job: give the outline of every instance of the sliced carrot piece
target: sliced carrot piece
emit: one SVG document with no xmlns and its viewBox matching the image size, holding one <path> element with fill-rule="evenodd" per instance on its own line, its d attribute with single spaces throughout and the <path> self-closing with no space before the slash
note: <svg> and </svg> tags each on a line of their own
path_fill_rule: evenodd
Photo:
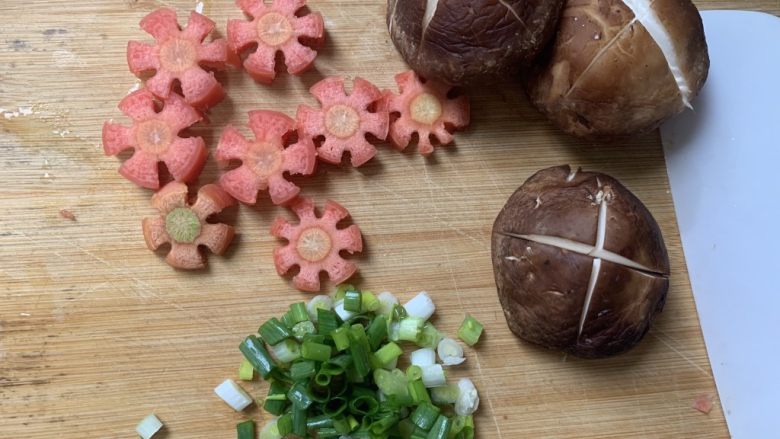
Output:
<svg viewBox="0 0 780 439">
<path fill-rule="evenodd" d="M 222 175 L 219 182 L 224 189 L 239 201 L 249 204 L 256 204 L 258 191 L 267 189 L 274 204 L 284 204 L 298 195 L 300 188 L 286 179 L 284 174 L 309 175 L 313 173 L 316 163 L 316 153 L 314 144 L 310 139 L 303 137 L 294 144 L 287 146 L 288 140 L 295 131 L 295 121 L 284 114 L 272 111 L 258 110 L 249 113 L 249 125 L 255 136 L 255 141 L 248 141 L 234 126 L 228 126 L 223 133 L 216 151 L 216 158 L 222 161 L 237 160 L 242 162 L 241 166 Z"/>
<path fill-rule="evenodd" d="M 140 186 L 157 190 L 160 186 L 158 171 L 158 162 L 164 162 L 175 181 L 189 182 L 197 178 L 204 166 L 208 153 L 203 139 L 199 137 L 185 138 L 179 137 L 179 132 L 202 119 L 200 113 L 189 105 L 177 94 L 172 94 L 164 101 L 162 110 L 157 112 L 155 107 L 157 103 L 153 94 L 146 89 L 141 89 L 125 97 L 118 106 L 123 113 L 133 120 L 133 125 L 129 127 L 111 122 L 104 123 L 102 139 L 105 155 L 116 155 L 127 149 L 135 149 L 132 157 L 123 163 L 119 170 L 120 174 Z"/>
<path fill-rule="evenodd" d="M 359 227 L 353 224 L 345 228 L 338 228 L 336 224 L 349 217 L 349 212 L 336 202 L 327 201 L 321 217 L 316 216 L 312 200 L 307 198 L 297 198 L 290 207 L 299 218 L 299 223 L 295 225 L 280 217 L 275 220 L 271 228 L 271 235 L 288 241 L 289 243 L 274 250 L 274 262 L 279 275 L 284 275 L 294 266 L 299 266 L 299 273 L 293 277 L 293 285 L 301 291 L 316 292 L 320 290 L 320 272 L 325 271 L 333 284 L 343 283 L 357 271 L 357 266 L 354 262 L 346 260 L 339 254 L 343 250 L 351 254 L 362 251 L 362 239 Z"/>
<path fill-rule="evenodd" d="M 328 77 L 313 85 L 310 90 L 322 107 L 317 109 L 302 105 L 298 106 L 297 117 L 299 129 L 303 131 L 304 135 L 312 139 L 324 137 L 322 145 L 317 148 L 318 157 L 324 161 L 334 164 L 341 164 L 343 153 L 350 152 L 352 166 L 361 166 L 376 155 L 376 148 L 366 140 L 366 134 L 370 134 L 383 141 L 387 136 L 389 120 L 387 111 L 382 99 L 382 95 L 378 88 L 369 82 L 359 77 L 354 79 L 352 93 L 347 96 L 344 86 L 344 79 L 339 77 Z"/>
<path fill-rule="evenodd" d="M 463 128 L 469 124 L 470 110 L 468 98 L 462 95 L 450 99 L 447 94 L 452 90 L 451 86 L 432 80 L 424 80 L 412 70 L 395 75 L 395 79 L 401 95 L 396 95 L 389 91 L 385 92 L 386 105 L 391 117 L 389 137 L 393 145 L 400 150 L 404 150 L 409 144 L 414 133 L 418 134 L 418 151 L 425 156 L 433 153 L 434 149 L 431 138 L 435 137 L 439 144 L 446 145 L 453 141 L 452 132 Z"/>
<path fill-rule="evenodd" d="M 196 108 L 205 109 L 216 104 L 224 98 L 225 92 L 212 73 L 203 69 L 225 69 L 228 53 L 226 39 L 217 39 L 205 44 L 204 39 L 215 27 L 215 22 L 192 10 L 187 26 L 182 30 L 177 21 L 176 11 L 166 8 L 160 8 L 144 17 L 140 23 L 140 27 L 156 39 L 156 44 L 152 45 L 137 41 L 129 41 L 127 48 L 127 60 L 130 69 L 137 77 L 147 72 L 154 72 L 153 76 L 147 80 L 146 87 L 159 97 L 165 99 L 171 95 L 174 79 L 180 82 L 185 101 Z"/>
<path fill-rule="evenodd" d="M 228 21 L 228 40 L 231 50 L 240 56 L 251 46 L 257 44 L 257 49 L 248 55 L 243 63 L 244 67 L 256 81 L 269 84 L 275 79 L 275 59 L 278 52 L 283 53 L 286 66 L 290 74 L 299 75 L 311 67 L 317 55 L 316 49 L 324 42 L 324 26 L 322 16 L 318 13 L 311 13 L 300 16 L 296 13 L 305 6 L 306 0 L 274 0 L 270 5 L 266 5 L 263 0 L 237 0 L 237 4 L 252 20 L 232 19 Z"/>
<path fill-rule="evenodd" d="M 143 218 L 142 227 L 145 240 L 149 250 L 157 250 L 161 245 L 170 243 L 171 249 L 166 257 L 166 262 L 173 267 L 183 269 L 200 269 L 205 267 L 207 261 L 199 249 L 200 245 L 209 249 L 212 253 L 220 255 L 226 251 L 234 236 L 234 228 L 228 225 L 207 223 L 207 217 L 220 212 L 225 208 L 235 204 L 234 200 L 218 186 L 213 184 L 206 185 L 201 188 L 194 204 L 188 203 L 188 187 L 183 183 L 171 182 L 152 197 L 151 205 L 160 212 L 160 216 Z"/>
</svg>

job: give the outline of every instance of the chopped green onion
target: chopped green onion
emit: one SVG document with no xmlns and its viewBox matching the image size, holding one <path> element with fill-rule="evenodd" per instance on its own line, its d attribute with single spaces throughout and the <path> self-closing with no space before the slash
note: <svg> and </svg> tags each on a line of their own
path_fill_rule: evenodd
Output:
<svg viewBox="0 0 780 439">
<path fill-rule="evenodd" d="M 283 414 L 288 404 L 286 393 L 290 390 L 285 384 L 280 381 L 274 380 L 271 383 L 267 396 L 264 402 L 263 408 L 270 413 L 278 416 Z"/>
<path fill-rule="evenodd" d="M 292 364 L 290 371 L 290 377 L 296 382 L 305 380 L 312 377 L 316 374 L 316 369 L 315 362 L 310 360 L 305 360 Z"/>
<path fill-rule="evenodd" d="M 478 342 L 483 331 L 483 325 L 473 317 L 467 314 L 457 333 L 459 338 L 465 342 L 468 346 L 474 346 Z"/>
<path fill-rule="evenodd" d="M 380 305 L 377 311 L 377 313 L 385 316 L 389 322 L 392 318 L 392 314 L 394 306 L 399 304 L 398 299 L 391 293 L 386 291 L 380 293 L 377 297 Z"/>
<path fill-rule="evenodd" d="M 350 343 L 349 338 L 348 332 L 349 330 L 347 326 L 341 326 L 330 333 L 331 336 L 335 344 L 336 349 L 339 351 L 343 351 L 349 348 Z"/>
<path fill-rule="evenodd" d="M 422 367 L 430 366 L 435 364 L 435 351 L 430 348 L 422 348 L 412 352 L 410 358 L 411 364 Z"/>
<path fill-rule="evenodd" d="M 374 355 L 379 364 L 383 365 L 387 364 L 401 356 L 403 354 L 403 350 L 397 344 L 393 342 L 389 342 L 376 351 Z"/>
<path fill-rule="evenodd" d="M 327 339 L 326 335 L 316 334 L 309 334 L 305 336 L 304 337 L 304 342 L 308 341 L 321 344 L 325 344 Z"/>
<path fill-rule="evenodd" d="M 444 371 L 441 365 L 437 364 L 422 367 L 422 380 L 426 387 L 429 388 L 441 386 L 446 383 L 446 379 Z"/>
<path fill-rule="evenodd" d="M 264 379 L 268 378 L 269 374 L 276 369 L 276 364 L 261 341 L 253 335 L 250 335 L 240 344 L 239 349 L 252 366 Z"/>
<path fill-rule="evenodd" d="M 454 339 L 448 338 L 444 338 L 439 343 L 437 349 L 437 353 L 444 366 L 458 365 L 464 362 L 465 360 L 463 348 Z"/>
<path fill-rule="evenodd" d="M 314 341 L 304 341 L 301 350 L 302 357 L 306 359 L 318 361 L 327 361 L 331 356 L 331 347 L 327 345 L 313 342 Z"/>
<path fill-rule="evenodd" d="M 408 388 L 409 394 L 412 400 L 413 404 L 419 404 L 423 402 L 432 403 L 431 398 L 421 378 L 414 380 L 408 380 Z"/>
<path fill-rule="evenodd" d="M 306 308 L 306 304 L 303 302 L 298 302 L 290 305 L 288 312 L 291 316 L 292 321 L 297 324 L 298 323 L 309 320 L 309 315 Z"/>
<path fill-rule="evenodd" d="M 334 296 L 334 300 L 337 301 L 343 299 L 347 291 L 353 291 L 357 289 L 352 285 L 350 284 L 342 284 L 337 286 L 335 292 Z"/>
<path fill-rule="evenodd" d="M 317 312 L 318 312 L 318 334 L 323 335 L 328 335 L 334 330 L 338 328 L 341 324 L 338 315 L 333 311 L 319 308 Z"/>
<path fill-rule="evenodd" d="M 348 424 L 349 422 L 350 431 L 352 431 L 356 429 L 360 424 L 357 421 L 353 416 L 349 415 L 347 418 Z"/>
<path fill-rule="evenodd" d="M 323 364 L 320 370 L 321 372 L 332 376 L 339 375 L 343 374 L 348 366 L 352 364 L 352 356 L 345 354 L 330 359 L 330 360 Z"/>
<path fill-rule="evenodd" d="M 161 421 L 153 414 L 150 414 L 143 419 L 138 423 L 136 427 L 136 431 L 142 439 L 149 439 L 153 437 L 156 433 L 162 429 L 163 425 Z"/>
<path fill-rule="evenodd" d="M 431 429 L 436 422 L 440 412 L 439 408 L 429 403 L 419 404 L 410 417 L 411 422 L 421 429 L 426 430 Z"/>
<path fill-rule="evenodd" d="M 343 321 L 348 321 L 357 314 L 350 311 L 345 308 L 345 299 L 340 299 L 342 300 L 337 300 L 334 304 L 334 308 L 333 310 L 338 316 Z"/>
<path fill-rule="evenodd" d="M 274 357 L 281 363 L 289 363 L 301 357 L 301 352 L 300 345 L 292 339 L 283 339 L 280 343 L 270 346 L 270 350 Z"/>
<path fill-rule="evenodd" d="M 408 418 L 401 420 L 398 424 L 398 432 L 402 438 L 411 438 L 412 436 L 418 428 L 418 427 L 413 424 Z"/>
<path fill-rule="evenodd" d="M 306 335 L 316 333 L 316 328 L 313 322 L 307 320 L 307 321 L 300 322 L 294 325 L 292 329 L 292 334 L 300 343 Z"/>
<path fill-rule="evenodd" d="M 367 376 L 369 373 L 371 368 L 370 363 L 370 349 L 369 342 L 364 329 L 362 325 L 357 324 L 351 326 L 349 331 L 350 345 L 349 352 L 352 357 L 354 369 L 358 376 L 363 377 Z"/>
<path fill-rule="evenodd" d="M 461 416 L 467 416 L 473 414 L 478 408 L 480 400 L 476 389 L 472 381 L 467 378 L 461 378 L 458 383 L 459 392 L 457 400 L 455 403 L 455 412 Z"/>
<path fill-rule="evenodd" d="M 315 375 L 314 381 L 317 385 L 322 386 L 324 387 L 329 385 L 331 380 L 332 375 L 325 373 L 321 371 Z"/>
<path fill-rule="evenodd" d="M 238 423 L 236 426 L 237 432 L 237 439 L 255 439 L 255 424 L 253 420 L 249 420 Z"/>
<path fill-rule="evenodd" d="M 405 308 L 401 305 L 400 304 L 396 304 L 393 308 L 392 315 L 392 320 L 395 321 L 400 321 L 403 319 L 408 317 L 408 315 Z"/>
<path fill-rule="evenodd" d="M 410 366 L 409 366 L 406 371 L 406 375 L 408 380 L 413 381 L 418 380 L 422 378 L 422 368 L 418 365 L 414 365 L 414 364 Z"/>
<path fill-rule="evenodd" d="M 214 389 L 215 394 L 236 411 L 242 411 L 253 402 L 252 398 L 239 386 L 232 379 L 227 379 Z"/>
<path fill-rule="evenodd" d="M 316 430 L 316 435 L 317 439 L 323 439 L 336 438 L 345 437 L 334 428 L 327 427 L 325 428 L 321 428 Z"/>
<path fill-rule="evenodd" d="M 319 385 L 316 381 L 309 381 L 307 388 L 309 395 L 314 402 L 320 403 L 324 403 L 328 401 L 331 397 L 331 390 L 327 385 L 323 386 Z"/>
<path fill-rule="evenodd" d="M 260 432 L 259 439 L 283 439 L 279 432 L 278 423 L 278 419 L 273 419 L 266 424 Z"/>
<path fill-rule="evenodd" d="M 278 418 L 277 422 L 277 426 L 279 433 L 282 437 L 285 437 L 293 432 L 293 424 L 292 413 L 288 413 Z"/>
<path fill-rule="evenodd" d="M 329 296 L 325 295 L 317 295 L 308 302 L 306 306 L 307 312 L 309 315 L 309 320 L 316 323 L 318 322 L 318 309 L 332 310 L 333 304 L 333 300 Z"/>
<path fill-rule="evenodd" d="M 450 430 L 452 425 L 452 420 L 447 417 L 443 415 L 439 415 L 430 431 L 428 432 L 427 439 L 447 439 Z"/>
<path fill-rule="evenodd" d="M 343 397 L 334 397 L 327 401 L 322 409 L 323 413 L 333 418 L 343 413 L 347 408 L 348 404 L 348 400 Z"/>
<path fill-rule="evenodd" d="M 258 331 L 262 339 L 270 345 L 274 345 L 291 336 L 291 335 L 286 326 L 275 317 L 270 319 L 261 325 Z"/>
<path fill-rule="evenodd" d="M 413 342 L 417 340 L 425 323 L 424 319 L 413 317 L 408 317 L 400 321 L 398 332 L 398 336 L 399 340 L 407 341 L 411 341 Z"/>
<path fill-rule="evenodd" d="M 352 399 L 349 403 L 349 409 L 352 414 L 364 416 L 373 416 L 379 409 L 379 404 L 376 398 L 375 393 L 367 389 L 359 387 L 353 389 Z"/>
<path fill-rule="evenodd" d="M 361 294 L 361 308 L 363 312 L 375 312 L 379 310 L 381 304 L 379 300 L 372 292 L 368 291 L 363 291 Z"/>
<path fill-rule="evenodd" d="M 404 373 L 397 369 L 391 371 L 387 371 L 383 369 L 378 369 L 374 371 L 374 381 L 378 388 L 387 396 L 394 396 L 407 397 L 408 395 L 407 379 Z"/>
<path fill-rule="evenodd" d="M 443 337 L 433 324 L 426 322 L 422 329 L 420 334 L 417 340 L 415 341 L 417 345 L 421 347 L 436 348 Z"/>
<path fill-rule="evenodd" d="M 470 415 L 468 416 L 458 416 L 454 418 L 451 430 L 450 431 L 450 437 L 456 437 L 460 439 L 473 439 L 474 431 L 473 417 Z"/>
<path fill-rule="evenodd" d="M 387 322 L 384 316 L 378 314 L 371 322 L 367 328 L 366 331 L 369 341 L 370 346 L 372 350 L 376 350 L 380 345 L 382 341 L 387 337 Z"/>
<path fill-rule="evenodd" d="M 453 384 L 445 384 L 447 385 L 436 387 L 431 389 L 431 397 L 434 403 L 439 405 L 448 404 L 453 404 L 457 401 L 460 391 L 457 385 Z"/>
<path fill-rule="evenodd" d="M 404 308 L 409 316 L 419 318 L 423 320 L 427 320 L 432 316 L 435 311 L 435 305 L 427 292 L 423 291 L 404 304 Z"/>
<path fill-rule="evenodd" d="M 333 426 L 333 417 L 323 414 L 317 416 L 311 417 L 307 419 L 307 427 L 310 429 L 317 429 L 328 428 Z"/>
<path fill-rule="evenodd" d="M 305 437 L 307 432 L 307 408 L 294 403 L 292 413 L 292 433 L 297 436 L 301 438 Z"/>
<path fill-rule="evenodd" d="M 287 398 L 293 403 L 294 407 L 299 407 L 303 409 L 307 409 L 312 403 L 312 399 L 307 390 L 306 385 L 302 382 L 294 384 L 287 394 Z"/>
<path fill-rule="evenodd" d="M 344 310 L 354 313 L 361 313 L 361 305 L 362 301 L 360 291 L 350 290 L 345 292 L 345 296 L 343 300 Z"/>
<path fill-rule="evenodd" d="M 379 419 L 372 423 L 368 428 L 371 434 L 376 436 L 385 437 L 385 435 L 392 427 L 398 423 L 398 416 L 391 414 Z"/>
<path fill-rule="evenodd" d="M 252 365 L 246 358 L 242 358 L 239 368 L 238 375 L 240 380 L 245 381 L 252 381 L 254 377 L 254 369 Z"/>
</svg>

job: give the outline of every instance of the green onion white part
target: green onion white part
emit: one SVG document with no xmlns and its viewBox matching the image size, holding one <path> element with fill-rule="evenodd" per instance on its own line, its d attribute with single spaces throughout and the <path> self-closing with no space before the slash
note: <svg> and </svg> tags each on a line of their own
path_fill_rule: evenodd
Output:
<svg viewBox="0 0 780 439">
<path fill-rule="evenodd" d="M 271 354 L 281 363 L 289 363 L 301 357 L 300 345 L 292 339 L 286 339 L 279 343 L 270 347 Z"/>
<path fill-rule="evenodd" d="M 443 365 L 447 366 L 458 365 L 464 362 L 465 360 L 463 348 L 453 338 L 444 338 L 439 343 L 437 349 L 437 353 Z"/>
<path fill-rule="evenodd" d="M 434 350 L 430 348 L 424 348 L 413 351 L 410 356 L 410 361 L 412 365 L 420 366 L 422 368 L 434 365 L 436 355 Z"/>
<path fill-rule="evenodd" d="M 415 317 L 427 320 L 432 316 L 435 311 L 435 305 L 427 292 L 423 291 L 404 304 L 406 311 L 410 317 Z"/>
<path fill-rule="evenodd" d="M 446 377 L 443 369 L 441 365 L 437 364 L 422 367 L 422 381 L 426 388 L 433 388 L 441 386 L 446 383 Z"/>
<path fill-rule="evenodd" d="M 477 390 L 471 380 L 467 378 L 463 378 L 459 380 L 458 385 L 459 393 L 457 401 L 455 403 L 455 412 L 461 416 L 467 416 L 472 414 L 477 410 L 480 401 Z"/>
<path fill-rule="evenodd" d="M 317 322 L 317 309 L 321 309 L 319 308 L 330 310 L 333 308 L 333 301 L 330 296 L 324 295 L 317 295 L 312 298 L 306 305 L 307 311 L 309 315 L 310 320 L 315 323 Z"/>
<path fill-rule="evenodd" d="M 390 316 L 395 305 L 399 304 L 399 300 L 390 292 L 381 292 L 377 297 L 380 303 L 380 307 L 378 313 L 386 316 Z"/>
<path fill-rule="evenodd" d="M 231 379 L 227 379 L 214 389 L 215 394 L 219 397 L 232 408 L 237 411 L 241 411 L 250 405 L 253 401 L 249 394 L 248 394 Z"/>
<path fill-rule="evenodd" d="M 153 414 L 150 414 L 138 423 L 136 427 L 136 431 L 141 438 L 145 439 L 149 439 L 153 437 L 163 426 L 162 422 Z"/>
<path fill-rule="evenodd" d="M 266 424 L 260 432 L 259 439 L 282 439 L 282 437 L 279 433 L 277 422 L 278 418 L 274 418 Z"/>
<path fill-rule="evenodd" d="M 454 384 L 445 384 L 445 385 L 437 387 L 431 389 L 431 398 L 433 402 L 440 405 L 447 404 L 455 404 L 458 399 L 459 394 L 460 390 L 458 386 Z"/>
</svg>

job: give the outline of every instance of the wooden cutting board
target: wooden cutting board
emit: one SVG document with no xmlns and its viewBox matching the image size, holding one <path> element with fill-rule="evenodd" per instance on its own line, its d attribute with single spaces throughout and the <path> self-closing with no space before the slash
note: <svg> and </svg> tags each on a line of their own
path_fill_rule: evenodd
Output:
<svg viewBox="0 0 780 439">
<path fill-rule="evenodd" d="M 472 89 L 472 128 L 457 136 L 457 143 L 424 160 L 413 149 L 402 154 L 381 143 L 377 158 L 360 169 L 321 166 L 313 178 L 295 179 L 320 206 L 328 197 L 347 206 L 365 236 L 365 252 L 356 258 L 362 270 L 356 280 L 362 288 L 393 291 L 405 299 L 423 288 L 432 294 L 439 308 L 435 324 L 453 335 L 466 310 L 487 325 L 484 339 L 453 376 L 473 376 L 483 400 L 477 419 L 479 438 L 562 437 L 727 437 L 690 290 L 658 136 L 653 134 L 619 146 L 591 147 L 557 132 L 525 102 L 518 85 Z M 263 197 L 257 207 L 241 207 L 225 215 L 240 231 L 227 257 L 209 257 L 210 269 L 200 273 L 175 272 L 145 247 L 140 230 L 140 219 L 155 212 L 149 207 L 150 192 L 136 187 L 117 175 L 118 159 L 103 156 L 100 137 L 103 120 L 124 120 L 115 105 L 137 82 L 125 67 L 126 40 L 148 38 L 138 27 L 138 20 L 163 3 L 149 0 L 93 1 L 5 0 L 0 42 L 0 223 L 0 438 L 100 438 L 135 437 L 134 425 L 152 411 L 166 423 L 168 438 L 234 438 L 234 423 L 249 416 L 261 423 L 269 418 L 255 407 L 244 414 L 234 413 L 211 393 L 216 384 L 237 374 L 239 341 L 268 317 L 281 314 L 290 302 L 307 298 L 275 274 L 271 255 L 276 242 L 268 233 L 273 217 L 289 214 Z M 489 254 L 491 222 L 509 195 L 530 175 L 541 168 L 564 163 L 609 173 L 623 181 L 647 204 L 663 228 L 672 261 L 672 284 L 666 310 L 641 345 L 626 355 L 602 361 L 583 361 L 524 344 L 508 331 L 495 292 Z M 312 8 L 324 14 L 329 39 L 313 70 L 299 79 L 282 74 L 272 87 L 257 85 L 242 71 L 222 75 L 230 97 L 211 111 L 211 123 L 193 130 L 213 149 L 226 123 L 245 124 L 247 110 L 265 108 L 293 115 L 299 103 L 315 104 L 306 89 L 328 75 L 362 76 L 383 88 L 394 87 L 393 74 L 405 69 L 385 30 L 383 1 L 313 1 Z M 224 33 L 226 20 L 241 14 L 229 1 L 206 1 L 203 8 Z M 747 6 L 780 13 L 777 1 L 724 2 L 703 0 L 701 7 Z M 706 416 L 689 405 L 700 393 L 716 397 L 715 409 Z M 198 184 L 212 182 L 220 171 L 211 160 Z M 195 1 L 165 1 L 182 12 L 195 7 Z M 266 388 L 262 382 L 246 386 L 259 396 Z M 61 208 L 74 213 L 75 221 L 60 217 Z"/>
</svg>

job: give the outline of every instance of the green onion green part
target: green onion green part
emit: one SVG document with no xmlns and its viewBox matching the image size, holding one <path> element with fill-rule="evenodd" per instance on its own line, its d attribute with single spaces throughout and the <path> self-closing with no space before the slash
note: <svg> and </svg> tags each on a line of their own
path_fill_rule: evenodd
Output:
<svg viewBox="0 0 780 439">
<path fill-rule="evenodd" d="M 413 411 L 409 419 L 416 426 L 424 430 L 428 430 L 432 428 L 436 422 L 440 412 L 439 408 L 429 403 L 422 403 Z"/>
<path fill-rule="evenodd" d="M 290 368 L 290 376 L 292 380 L 296 382 L 303 381 L 310 378 L 316 374 L 316 366 L 314 361 L 310 360 L 306 360 L 294 363 Z"/>
<path fill-rule="evenodd" d="M 383 366 L 390 363 L 395 360 L 403 354 L 403 351 L 400 346 L 393 342 L 389 342 L 376 351 L 374 355 L 378 363 Z"/>
<path fill-rule="evenodd" d="M 245 358 L 243 358 L 240 364 L 238 374 L 240 380 L 245 381 L 252 381 L 254 377 L 254 369 L 251 363 Z"/>
<path fill-rule="evenodd" d="M 341 326 L 330 333 L 331 336 L 334 342 L 335 346 L 338 351 L 343 351 L 349 348 L 350 344 L 349 335 L 349 330 L 347 326 Z"/>
<path fill-rule="evenodd" d="M 427 439 L 447 439 L 452 425 L 452 420 L 447 417 L 443 415 L 439 415 L 430 431 L 428 432 Z"/>
<path fill-rule="evenodd" d="M 360 292 L 355 290 L 349 290 L 345 292 L 344 301 L 344 309 L 350 312 L 357 313 L 361 313 L 361 306 L 362 300 Z"/>
<path fill-rule="evenodd" d="M 362 291 L 361 296 L 361 306 L 362 312 L 377 312 L 380 308 L 381 304 L 379 300 L 372 292 L 368 291 Z"/>
<path fill-rule="evenodd" d="M 483 325 L 473 317 L 467 314 L 457 333 L 460 339 L 470 346 L 474 346 L 479 340 L 483 331 Z"/>
<path fill-rule="evenodd" d="M 292 433 L 297 436 L 301 438 L 306 437 L 307 429 L 307 408 L 294 403 L 292 413 Z"/>
<path fill-rule="evenodd" d="M 387 321 L 383 315 L 379 315 L 374 318 L 366 329 L 366 333 L 372 350 L 376 350 L 384 339 L 387 338 L 387 327 L 388 329 Z"/>
<path fill-rule="evenodd" d="M 301 350 L 302 358 L 312 360 L 323 362 L 329 360 L 331 356 L 331 347 L 327 345 L 318 343 L 311 341 L 304 341 Z"/>
<path fill-rule="evenodd" d="M 328 335 L 340 326 L 341 322 L 338 316 L 334 311 L 321 308 L 317 309 L 318 319 L 318 334 L 323 335 Z"/>
<path fill-rule="evenodd" d="M 237 435 L 237 439 L 255 439 L 255 424 L 253 420 L 248 420 L 239 423 L 236 425 Z"/>
<path fill-rule="evenodd" d="M 263 344 L 263 342 L 253 335 L 250 335 L 240 344 L 239 349 L 255 370 L 266 380 L 272 371 L 276 369 L 276 365 Z"/>
<path fill-rule="evenodd" d="M 261 325 L 258 331 L 261 338 L 270 345 L 275 345 L 291 335 L 286 326 L 278 319 L 274 317 Z"/>
</svg>

